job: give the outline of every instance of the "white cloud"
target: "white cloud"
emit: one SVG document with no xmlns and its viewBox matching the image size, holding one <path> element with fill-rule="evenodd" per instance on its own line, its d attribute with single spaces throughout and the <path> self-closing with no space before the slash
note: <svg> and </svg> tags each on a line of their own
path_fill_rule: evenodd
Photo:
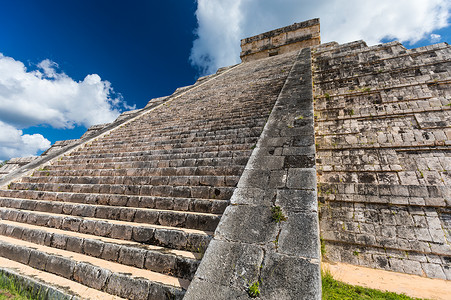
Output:
<svg viewBox="0 0 451 300">
<path fill-rule="evenodd" d="M 196 14 L 198 21 L 197 38 L 194 42 L 190 59 L 193 65 L 197 66 L 203 74 L 215 72 L 218 67 L 239 63 L 240 39 L 297 22 L 319 17 L 321 21 L 322 42 L 336 41 L 342 43 L 363 39 L 370 45 L 378 43 L 385 38 L 391 38 L 410 43 L 414 43 L 422 39 L 428 38 L 434 30 L 448 26 L 448 20 L 451 8 L 451 0 L 364 0 L 319 0 L 315 1 L 301 0 L 198 0 L 198 7 Z"/>
<path fill-rule="evenodd" d="M 113 121 L 120 113 L 121 109 L 135 109 L 127 105 L 120 94 L 115 94 L 109 82 L 101 79 L 99 75 L 95 74 L 88 75 L 81 81 L 75 81 L 64 73 L 59 71 L 56 63 L 49 60 L 45 60 L 36 65 L 37 69 L 29 71 L 23 63 L 0 53 L 0 160 L 18 156 L 34 155 L 39 151 L 47 149 L 50 145 L 50 141 L 39 134 L 23 134 L 22 129 L 32 126 L 45 125 L 60 129 L 68 129 L 78 125 L 88 127 L 94 124 L 104 123 Z"/>
<path fill-rule="evenodd" d="M 37 65 L 38 70 L 28 71 L 22 62 L 13 59 L 0 54 L 0 120 L 15 126 L 20 129 L 43 124 L 49 125 L 55 128 L 71 128 L 76 125 L 88 127 L 95 124 L 110 122 L 118 116 L 121 108 L 132 109 L 123 100 L 120 95 L 115 96 L 110 83 L 101 79 L 97 74 L 87 75 L 83 81 L 75 81 L 63 72 L 58 72 L 56 63 L 45 59 Z"/>
<path fill-rule="evenodd" d="M 437 34 L 432 34 L 431 33 L 430 38 L 431 43 L 436 43 L 440 42 L 441 39 L 441 35 Z"/>
<path fill-rule="evenodd" d="M 32 135 L 26 134 L 10 125 L 4 123 L 0 121 L 0 161 L 8 159 L 14 157 L 21 157 L 37 155 L 35 154 L 39 151 L 47 150 L 50 146 L 50 141 L 46 139 L 40 134 L 34 134 Z"/>
</svg>

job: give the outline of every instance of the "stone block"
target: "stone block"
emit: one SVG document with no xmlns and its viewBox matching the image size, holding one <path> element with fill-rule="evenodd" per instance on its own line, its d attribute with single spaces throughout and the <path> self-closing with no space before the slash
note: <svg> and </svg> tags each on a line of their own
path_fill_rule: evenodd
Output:
<svg viewBox="0 0 451 300">
<path fill-rule="evenodd" d="M 262 188 L 266 187 L 269 181 L 270 172 L 266 170 L 265 171 L 261 170 L 253 169 L 245 169 L 243 172 L 242 176 L 237 186 L 239 188 Z"/>
<path fill-rule="evenodd" d="M 104 243 L 104 242 L 98 240 L 90 239 L 86 239 L 84 240 L 83 249 L 84 253 L 91 256 L 98 257 L 102 254 Z"/>
<path fill-rule="evenodd" d="M 422 267 L 427 277 L 431 278 L 435 278 L 446 279 L 446 276 L 443 270 L 441 265 L 432 263 L 422 263 Z"/>
<path fill-rule="evenodd" d="M 175 276 L 188 279 L 192 279 L 200 263 L 200 261 L 181 257 L 176 255 L 175 259 L 174 268 L 175 266 L 174 274 Z M 202 249 L 203 253 L 200 254 L 199 257 L 204 253 L 206 249 Z"/>
<path fill-rule="evenodd" d="M 149 282 L 149 294 L 147 299 L 150 300 L 180 300 L 184 299 L 184 292 L 183 290 L 168 286 L 160 284 L 156 282 Z"/>
<path fill-rule="evenodd" d="M 233 299 L 244 300 L 248 300 L 249 298 L 248 294 L 245 287 L 236 288 L 225 285 L 218 283 L 212 283 L 206 280 L 198 278 L 194 278 L 190 285 L 188 290 L 183 299 L 188 300 L 211 300 L 213 294 L 215 300 L 226 300 Z"/>
<path fill-rule="evenodd" d="M 203 258 L 202 263 L 199 267 L 196 273 L 197 278 L 219 285 L 225 285 L 234 288 L 240 289 L 247 286 L 248 283 L 257 281 L 260 268 L 263 261 L 264 254 L 263 249 L 258 246 L 249 244 L 229 242 L 217 240 L 213 240 Z"/>
<path fill-rule="evenodd" d="M 321 300 L 321 275 L 319 261 L 314 261 L 296 257 L 288 256 L 276 253 L 267 253 L 265 257 L 264 266 L 261 271 L 261 284 L 260 288 L 261 294 L 261 298 L 266 299 L 282 300 L 295 299 L 304 299 L 309 300 L 316 299 Z"/>
<path fill-rule="evenodd" d="M 95 222 L 94 231 L 94 235 L 99 236 L 105 237 L 109 237 L 112 230 L 113 224 L 103 221 L 97 221 Z"/>
<path fill-rule="evenodd" d="M 305 168 L 292 168 L 288 170 L 287 185 L 288 188 L 299 189 L 315 189 L 316 187 L 316 171 L 315 169 Z"/>
<path fill-rule="evenodd" d="M 156 251 L 148 251 L 146 256 L 144 265 L 146 269 L 161 273 L 168 274 L 174 272 L 175 268 L 176 260 L 176 256 L 168 254 L 160 253 Z M 177 272 L 177 274 L 183 276 L 184 272 Z"/>
<path fill-rule="evenodd" d="M 277 224 L 272 219 L 271 207 L 250 206 L 244 205 L 232 205 L 227 208 L 216 230 L 216 234 L 221 237 L 235 241 L 250 243 L 268 243 L 274 240 L 277 234 Z"/>
<path fill-rule="evenodd" d="M 275 204 L 285 210 L 294 211 L 317 211 L 317 195 L 316 191 L 302 190 L 297 190 L 291 189 L 289 190 L 278 190 L 276 199 Z"/>
<path fill-rule="evenodd" d="M 61 249 L 66 249 L 67 240 L 67 236 L 65 235 L 55 233 L 52 235 L 52 239 L 51 243 L 52 247 L 53 247 Z"/>
<path fill-rule="evenodd" d="M 289 213 L 287 216 L 287 220 L 281 223 L 281 229 L 278 241 L 278 251 L 284 254 L 301 257 L 319 259 L 320 256 L 319 251 L 319 238 L 318 217 L 316 212 L 309 213 Z"/>
<path fill-rule="evenodd" d="M 235 189 L 234 193 L 230 200 L 231 204 L 247 204 L 252 205 L 271 206 L 273 199 L 276 195 L 276 189 L 264 189 L 264 187 L 257 188 L 243 187 Z"/>
<path fill-rule="evenodd" d="M 313 168 L 315 165 L 315 155 L 287 155 L 289 156 L 285 156 L 284 167 L 285 168 Z"/>
<path fill-rule="evenodd" d="M 96 222 L 92 220 L 84 220 L 80 225 L 80 231 L 81 233 L 90 234 L 94 234 L 94 229 L 96 225 Z"/>
<path fill-rule="evenodd" d="M 139 300 L 144 299 L 148 299 L 149 294 L 150 284 L 148 280 L 133 278 L 127 275 L 113 273 L 109 278 L 105 291 L 108 293 L 129 299 L 134 299 Z"/>
<path fill-rule="evenodd" d="M 131 240 L 133 227 L 129 225 L 124 225 L 116 224 L 112 227 L 110 237 L 113 238 L 125 240 Z"/>
<path fill-rule="evenodd" d="M 111 271 L 92 265 L 88 263 L 81 262 L 76 265 L 74 272 L 73 279 L 78 282 L 95 289 L 100 290 L 104 287 L 108 279 L 112 275 Z"/>
<path fill-rule="evenodd" d="M 186 246 L 188 241 L 187 239 L 187 235 L 182 231 L 174 230 L 163 229 L 157 228 L 159 229 L 155 229 L 154 237 L 153 238 L 157 245 L 172 247 L 178 249 L 182 249 Z"/>
<path fill-rule="evenodd" d="M 135 216 L 134 221 L 140 223 L 157 224 L 158 222 L 159 215 L 158 211 L 150 210 L 137 210 L 135 214 Z"/>
<path fill-rule="evenodd" d="M 84 242 L 82 238 L 71 236 L 69 236 L 67 237 L 66 250 L 74 252 L 81 253 L 83 252 L 83 242 Z"/>
<path fill-rule="evenodd" d="M 144 264 L 144 261 L 146 257 L 146 250 L 137 248 L 124 246 L 120 249 L 118 261 L 119 263 L 140 268 L 143 268 Z"/>
<path fill-rule="evenodd" d="M 49 255 L 43 252 L 34 250 L 31 250 L 28 265 L 36 269 L 41 270 L 45 270 L 48 257 L 49 257 Z"/>
<path fill-rule="evenodd" d="M 75 262 L 70 259 L 63 257 L 51 255 L 50 254 L 47 260 L 46 269 L 45 271 L 56 274 L 63 277 L 68 279 L 72 278 L 73 273 L 75 266 Z"/>
<path fill-rule="evenodd" d="M 81 225 L 82 220 L 78 218 L 69 217 L 65 217 L 61 225 L 61 229 L 71 231 L 75 231 L 75 232 L 79 231 L 80 223 Z"/>
<path fill-rule="evenodd" d="M 119 256 L 120 248 L 121 250 L 121 245 L 117 244 L 105 243 L 103 249 L 101 256 L 101 258 L 106 260 L 113 261 L 117 261 Z"/>
<path fill-rule="evenodd" d="M 184 224 L 186 220 L 186 215 L 181 213 L 172 212 L 164 211 L 165 212 L 160 212 L 158 221 L 160 225 L 174 227 L 182 227 Z"/>
<path fill-rule="evenodd" d="M 292 146 L 297 147 L 304 147 L 311 146 L 315 144 L 315 139 L 313 134 L 311 135 L 304 135 L 296 137 L 292 139 Z"/>
<path fill-rule="evenodd" d="M 155 229 L 151 227 L 138 226 L 134 226 L 136 227 L 133 227 L 133 240 L 139 242 L 148 242 L 153 239 Z"/>
<path fill-rule="evenodd" d="M 404 260 L 403 262 L 403 266 L 405 273 L 412 274 L 420 276 L 423 276 L 424 274 L 420 262 L 411 260 Z"/>
</svg>

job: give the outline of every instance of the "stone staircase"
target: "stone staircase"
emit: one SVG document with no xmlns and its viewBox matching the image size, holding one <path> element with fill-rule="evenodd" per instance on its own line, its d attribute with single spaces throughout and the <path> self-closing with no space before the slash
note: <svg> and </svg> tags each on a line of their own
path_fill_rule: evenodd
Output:
<svg viewBox="0 0 451 300">
<path fill-rule="evenodd" d="M 292 53 L 240 65 L 206 79 L 166 99 L 157 107 L 142 110 L 136 117 L 106 132 L 94 135 L 85 143 L 36 168 L 25 176 L 11 180 L 0 190 L 0 257 L 12 265 L 26 266 L 41 271 L 38 279 L 51 284 L 44 274 L 52 274 L 100 291 L 101 298 L 119 297 L 133 299 L 181 299 L 190 283 L 242 173 L 297 55 Z M 69 283 L 67 295 L 77 295 Z"/>
</svg>

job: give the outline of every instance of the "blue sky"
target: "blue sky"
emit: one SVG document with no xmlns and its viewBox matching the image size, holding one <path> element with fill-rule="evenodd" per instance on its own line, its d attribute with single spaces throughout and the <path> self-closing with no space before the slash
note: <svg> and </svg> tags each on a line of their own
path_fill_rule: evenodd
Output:
<svg viewBox="0 0 451 300">
<path fill-rule="evenodd" d="M 363 39 L 371 45 L 383 41 L 400 40 L 409 48 L 440 42 L 449 42 L 451 35 L 449 23 L 451 0 L 365 0 L 320 0 L 316 1 L 298 0 L 182 0 L 151 1 L 147 0 L 80 0 L 76 1 L 36 0 L 0 1 L 0 161 L 12 157 L 39 154 L 56 140 L 79 138 L 90 125 L 112 121 L 122 111 L 145 106 L 150 99 L 171 94 L 178 87 L 193 84 L 199 75 L 215 72 L 217 68 L 239 62 L 240 39 L 249 36 L 311 18 L 320 17 L 323 43 L 334 40 L 341 43 Z"/>
</svg>

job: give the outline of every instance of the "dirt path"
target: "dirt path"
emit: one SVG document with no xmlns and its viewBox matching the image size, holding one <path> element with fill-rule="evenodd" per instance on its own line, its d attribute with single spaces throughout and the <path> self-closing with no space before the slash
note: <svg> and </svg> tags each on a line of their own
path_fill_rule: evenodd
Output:
<svg viewBox="0 0 451 300">
<path fill-rule="evenodd" d="M 407 296 L 437 300 L 451 300 L 451 281 L 437 279 L 433 279 L 412 275 L 363 267 L 340 263 L 329 263 L 323 262 L 322 267 L 329 270 L 335 279 L 353 285 L 357 285 L 380 290 L 406 294 Z"/>
</svg>

